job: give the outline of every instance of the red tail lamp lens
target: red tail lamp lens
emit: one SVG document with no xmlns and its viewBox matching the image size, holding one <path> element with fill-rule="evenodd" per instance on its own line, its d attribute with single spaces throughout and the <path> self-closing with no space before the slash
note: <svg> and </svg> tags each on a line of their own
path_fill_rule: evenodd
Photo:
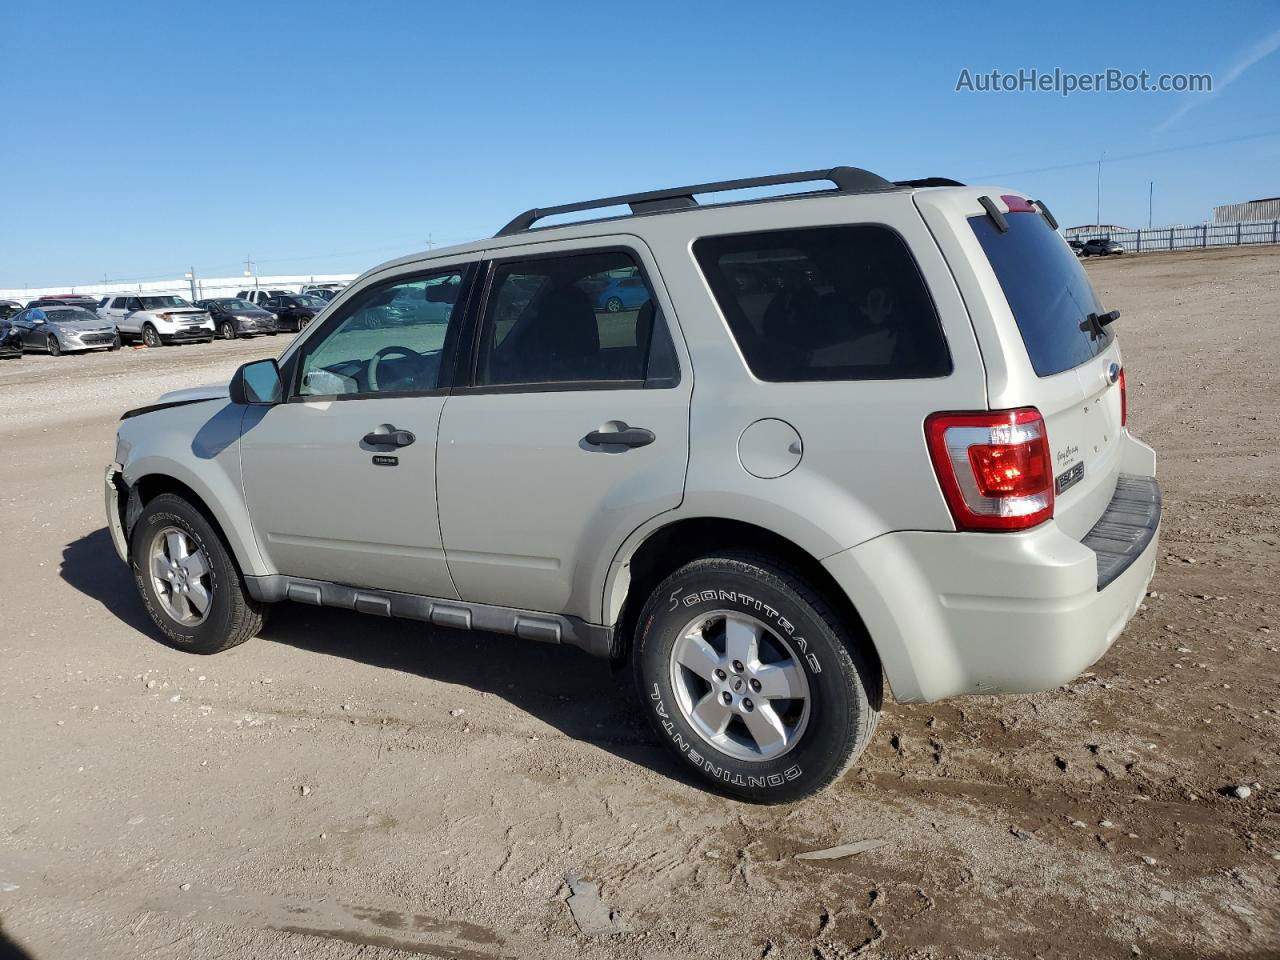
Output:
<svg viewBox="0 0 1280 960">
<path fill-rule="evenodd" d="M 1018 530 L 1036 526 L 1053 516 L 1054 494 L 1051 457 L 1043 418 L 1035 408 L 1021 408 L 1013 410 L 969 413 L 937 413 L 925 420 L 926 439 L 939 484 L 958 530 Z"/>
</svg>

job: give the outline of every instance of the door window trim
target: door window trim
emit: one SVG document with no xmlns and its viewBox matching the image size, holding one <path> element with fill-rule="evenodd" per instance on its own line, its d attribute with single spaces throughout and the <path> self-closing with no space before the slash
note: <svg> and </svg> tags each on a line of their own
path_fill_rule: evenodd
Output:
<svg viewBox="0 0 1280 960">
<path fill-rule="evenodd" d="M 558 250 L 531 252 L 522 246 L 498 251 L 492 251 L 480 265 L 475 308 L 469 317 L 470 327 L 465 336 L 470 345 L 451 393 L 459 395 L 472 395 L 658 389 L 675 389 L 681 384 L 682 376 L 679 351 L 675 349 L 671 327 L 657 297 L 642 257 L 637 249 L 624 243 L 613 243 L 604 245 L 563 248 Z M 497 266 L 513 262 L 520 263 L 622 252 L 632 259 L 654 306 L 653 332 L 661 322 L 668 338 L 672 343 L 671 353 L 675 372 L 673 377 L 595 381 L 539 381 L 510 384 L 477 384 L 478 368 L 484 327 Z M 652 343 L 646 361 L 652 359 Z"/>
<path fill-rule="evenodd" d="M 363 287 L 343 303 L 341 309 L 335 311 L 295 350 L 290 352 L 281 365 L 286 371 L 284 403 L 326 402 L 447 396 L 453 391 L 457 373 L 456 358 L 460 351 L 459 346 L 469 334 L 475 282 L 481 266 L 479 261 L 470 260 L 413 271 L 389 277 Z M 445 342 L 442 347 L 439 379 L 436 387 L 429 390 L 322 395 L 300 393 L 302 372 L 308 350 L 323 343 L 333 330 L 352 315 L 348 308 L 370 292 L 384 287 L 401 285 L 455 273 L 462 274 L 461 289 L 448 325 Z"/>
</svg>

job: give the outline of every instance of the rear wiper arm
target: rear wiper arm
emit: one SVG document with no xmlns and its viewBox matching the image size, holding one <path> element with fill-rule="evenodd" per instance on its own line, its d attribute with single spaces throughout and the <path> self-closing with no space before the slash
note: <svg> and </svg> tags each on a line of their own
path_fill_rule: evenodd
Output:
<svg viewBox="0 0 1280 960">
<path fill-rule="evenodd" d="M 1094 338 L 1104 335 L 1104 328 L 1119 319 L 1120 313 L 1117 309 L 1102 313 L 1090 312 L 1080 326 L 1082 330 L 1088 330 Z"/>
</svg>

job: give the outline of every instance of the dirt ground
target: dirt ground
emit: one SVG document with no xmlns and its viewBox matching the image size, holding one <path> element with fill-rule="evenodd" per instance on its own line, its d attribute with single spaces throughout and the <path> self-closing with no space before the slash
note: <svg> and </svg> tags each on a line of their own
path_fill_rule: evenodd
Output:
<svg viewBox="0 0 1280 960">
<path fill-rule="evenodd" d="M 239 362 L 279 351 L 283 339 L 0 363 L 0 924 L 32 958 L 511 958 L 679 958 L 1280 957 L 1280 489 L 1280 380 L 1280 248 L 1116 258 L 1086 264 L 1106 306 L 1120 309 L 1133 431 L 1158 449 L 1166 512 L 1154 591 L 1112 652 L 1077 682 L 1041 695 L 887 707 L 878 736 L 858 766 L 821 796 L 788 807 L 756 808 L 693 787 L 642 724 L 628 678 L 575 651 L 303 607 L 281 606 L 261 638 L 213 659 L 187 656 L 159 644 L 103 527 L 101 481 L 119 412 L 175 387 L 224 380 Z M 581 934 L 566 904 L 569 871 L 595 882 L 623 929 L 610 937 Z M 884 846 L 837 861 L 796 861 L 795 853 L 864 839 Z"/>
</svg>

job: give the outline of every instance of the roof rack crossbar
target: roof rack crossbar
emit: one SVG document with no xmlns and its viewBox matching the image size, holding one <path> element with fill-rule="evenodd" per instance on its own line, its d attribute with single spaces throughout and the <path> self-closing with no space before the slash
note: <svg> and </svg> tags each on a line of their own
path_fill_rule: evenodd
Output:
<svg viewBox="0 0 1280 960">
<path fill-rule="evenodd" d="M 538 220 L 553 216 L 615 206 L 628 205 L 633 214 L 690 208 L 698 205 L 695 195 L 806 182 L 829 181 L 835 185 L 835 193 L 863 193 L 892 191 L 898 188 L 892 182 L 861 168 L 842 166 L 829 169 L 778 174 L 769 176 L 698 184 L 604 198 L 525 211 L 506 224 L 495 236 L 501 237 L 529 230 Z"/>
</svg>

